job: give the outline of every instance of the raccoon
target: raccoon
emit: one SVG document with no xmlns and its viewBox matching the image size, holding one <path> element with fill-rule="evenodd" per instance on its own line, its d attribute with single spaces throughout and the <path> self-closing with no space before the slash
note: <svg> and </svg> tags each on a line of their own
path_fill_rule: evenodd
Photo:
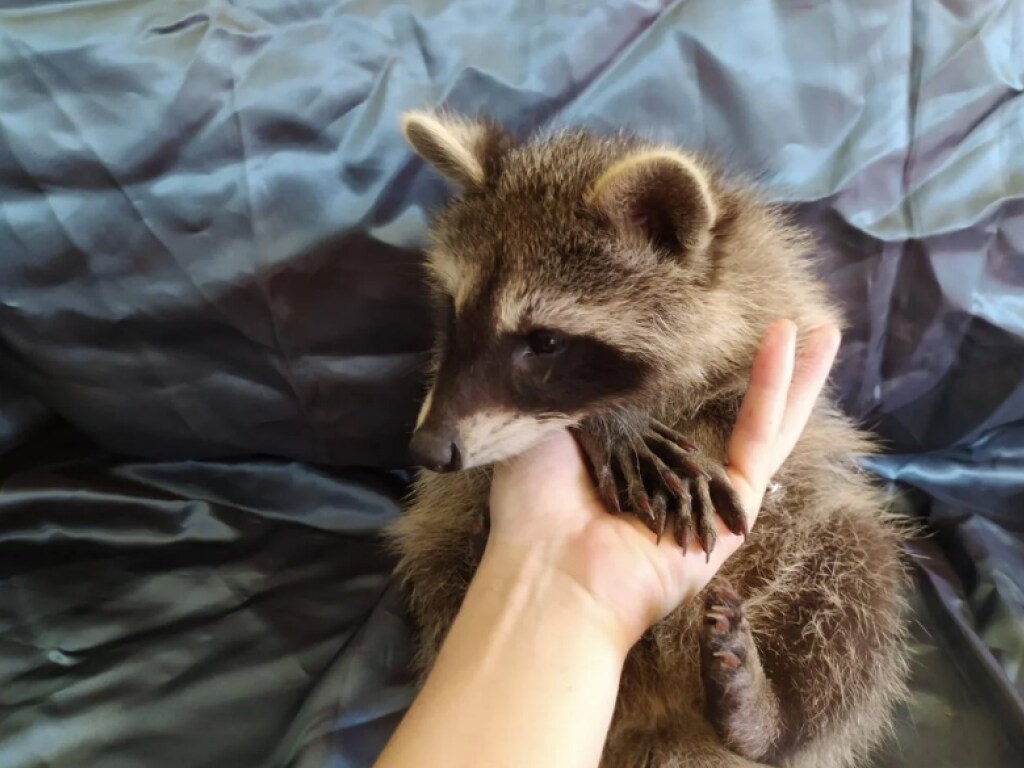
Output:
<svg viewBox="0 0 1024 768">
<path fill-rule="evenodd" d="M 638 514 L 656 532 L 713 549 L 716 511 L 734 532 L 747 532 L 724 471 L 726 447 L 760 337 L 773 320 L 788 317 L 804 330 L 842 319 L 812 270 L 812 240 L 745 182 L 726 176 L 703 157 L 632 135 L 599 136 L 580 129 L 518 141 L 496 124 L 413 110 L 402 118 L 403 133 L 414 150 L 457 187 L 458 195 L 435 218 L 427 261 L 439 323 L 426 395 L 409 448 L 421 469 L 407 511 L 389 530 L 418 637 L 417 668 L 426 673 L 462 602 L 486 541 L 490 466 L 527 449 L 555 430 L 570 429 L 576 436 L 601 498 L 611 512 Z M 602 768 L 686 768 L 763 765 L 843 767 L 862 763 L 887 730 L 894 708 L 906 694 L 906 631 L 903 615 L 908 576 L 900 553 L 907 528 L 886 510 L 885 498 L 853 460 L 876 445 L 822 396 L 799 443 L 777 475 L 747 541 L 700 597 L 652 627 L 628 654 Z"/>
</svg>

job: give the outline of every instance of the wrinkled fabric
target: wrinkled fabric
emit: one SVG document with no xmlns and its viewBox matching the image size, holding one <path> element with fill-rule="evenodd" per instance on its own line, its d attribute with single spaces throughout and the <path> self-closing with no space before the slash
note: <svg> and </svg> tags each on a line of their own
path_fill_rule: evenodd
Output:
<svg viewBox="0 0 1024 768">
<path fill-rule="evenodd" d="M 40 426 L 45 422 L 48 415 L 46 408 L 41 402 L 10 382 L 0 377 L 0 456 L 18 446 L 35 428 Z"/>
<path fill-rule="evenodd" d="M 734 170 L 754 176 L 819 238 L 822 271 L 850 317 L 834 379 L 843 408 L 882 435 L 888 452 L 867 464 L 927 526 L 929 546 L 916 549 L 914 698 L 897 723 L 898 741 L 876 762 L 896 766 L 1004 766 L 1024 763 L 1024 516 L 1024 4 L 1018 0 L 837 0 L 832 3 L 695 1 L 418 2 L 89 0 L 41 3 L 0 0 L 0 711 L 0 766 L 369 766 L 411 696 L 408 632 L 377 531 L 397 513 L 405 483 L 389 471 L 404 464 L 429 336 L 419 264 L 428 218 L 450 191 L 406 149 L 396 127 L 402 109 L 440 104 L 496 119 L 518 133 L 583 123 L 597 130 L 636 130 L 710 153 Z"/>
<path fill-rule="evenodd" d="M 379 750 L 411 695 L 406 667 L 410 649 L 400 601 L 388 584 L 392 561 L 375 535 L 380 525 L 396 516 L 405 478 L 393 473 L 330 469 L 265 460 L 203 463 L 118 461 L 98 454 L 56 429 L 25 448 L 42 453 L 7 469 L 0 504 L 0 766 L 247 766 L 295 764 L 308 751 L 317 755 L 316 737 L 326 730 L 353 740 L 355 753 Z"/>
</svg>

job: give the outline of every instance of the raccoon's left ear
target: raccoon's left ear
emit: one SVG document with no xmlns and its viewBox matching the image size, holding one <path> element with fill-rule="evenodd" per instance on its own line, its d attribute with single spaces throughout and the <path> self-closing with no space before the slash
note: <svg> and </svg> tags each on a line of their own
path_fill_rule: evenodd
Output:
<svg viewBox="0 0 1024 768">
<path fill-rule="evenodd" d="M 707 174 L 694 160 L 681 152 L 669 149 L 643 149 L 635 152 L 614 163 L 600 175 L 588 193 L 587 203 L 602 212 L 627 237 L 643 237 L 658 250 L 676 257 L 702 252 L 710 241 L 712 229 L 718 216 L 718 209 Z"/>
<path fill-rule="evenodd" d="M 424 111 L 415 110 L 404 113 L 401 118 L 401 128 L 407 140 L 416 153 L 435 167 L 443 175 L 464 191 L 485 186 L 500 173 L 500 160 L 511 144 L 510 138 L 496 125 L 483 121 L 469 121 L 447 113 L 434 114 Z"/>
</svg>

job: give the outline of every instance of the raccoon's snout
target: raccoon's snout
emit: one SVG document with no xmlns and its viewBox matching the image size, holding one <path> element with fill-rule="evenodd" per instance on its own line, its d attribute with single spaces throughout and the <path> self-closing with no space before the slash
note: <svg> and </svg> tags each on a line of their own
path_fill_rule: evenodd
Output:
<svg viewBox="0 0 1024 768">
<path fill-rule="evenodd" d="M 457 439 L 453 433 L 425 428 L 415 430 L 410 443 L 410 452 L 415 462 L 425 468 L 440 473 L 455 472 L 462 468 L 462 450 Z"/>
</svg>

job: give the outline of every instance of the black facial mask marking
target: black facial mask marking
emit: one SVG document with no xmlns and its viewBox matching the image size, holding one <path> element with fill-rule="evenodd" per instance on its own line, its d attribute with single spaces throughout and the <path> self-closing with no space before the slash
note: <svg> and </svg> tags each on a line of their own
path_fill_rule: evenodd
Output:
<svg viewBox="0 0 1024 768">
<path fill-rule="evenodd" d="M 429 419 L 436 424 L 450 424 L 472 414 L 488 410 L 513 412 L 525 415 L 589 413 L 612 402 L 629 396 L 641 388 L 650 375 L 650 364 L 592 336 L 567 334 L 554 327 L 527 327 L 513 333 L 496 333 L 498 311 L 495 300 L 505 279 L 505 260 L 496 257 L 481 270 L 474 295 L 460 305 L 457 318 L 449 298 L 438 318 L 444 339 Z"/>
<path fill-rule="evenodd" d="M 503 334 L 497 338 L 479 339 L 480 344 L 449 343 L 445 348 L 434 391 L 433 409 L 438 420 L 457 419 L 467 414 L 492 409 L 531 414 L 554 413 L 577 414 L 626 396 L 640 388 L 649 373 L 649 364 L 629 356 L 599 340 L 588 336 L 555 334 L 557 349 L 539 355 L 534 347 L 541 343 L 548 350 L 551 342 L 531 332 L 524 334 Z"/>
<path fill-rule="evenodd" d="M 499 340 L 494 353 L 495 365 L 500 365 L 503 352 L 514 360 L 505 390 L 515 408 L 529 411 L 571 413 L 580 412 L 597 403 L 627 395 L 640 387 L 648 371 L 648 365 L 592 337 L 567 335 L 558 337 L 558 343 L 561 347 L 557 353 L 544 355 L 531 354 L 517 356 L 515 350 L 531 343 L 521 336 L 509 335 Z"/>
</svg>

